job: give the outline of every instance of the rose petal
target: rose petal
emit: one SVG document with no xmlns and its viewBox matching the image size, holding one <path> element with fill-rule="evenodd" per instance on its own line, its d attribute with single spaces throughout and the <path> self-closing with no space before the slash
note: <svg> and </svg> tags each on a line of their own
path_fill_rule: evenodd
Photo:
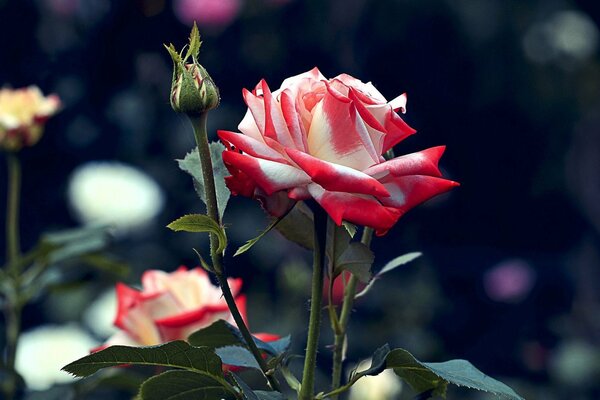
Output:
<svg viewBox="0 0 600 400">
<path fill-rule="evenodd" d="M 229 163 L 249 175 L 257 184 L 262 189 L 269 195 L 277 191 L 307 184 L 311 181 L 310 177 L 300 169 L 292 166 L 272 161 L 257 158 L 229 151 L 223 154 L 223 159 L 225 163 Z"/>
<path fill-rule="evenodd" d="M 410 175 L 391 179 L 383 184 L 392 196 L 379 199 L 383 205 L 397 208 L 403 213 L 433 197 L 448 191 L 460 185 L 456 182 L 436 177 L 421 175 Z"/>
<path fill-rule="evenodd" d="M 375 198 L 355 194 L 327 191 L 317 184 L 311 184 L 307 187 L 313 197 L 326 211 L 339 227 L 344 219 L 349 222 L 374 228 L 380 234 L 387 232 L 396 222 L 402 214 L 399 210 L 381 205 Z"/>
<path fill-rule="evenodd" d="M 238 149 L 252 156 L 262 158 L 273 161 L 287 163 L 287 160 L 278 152 L 272 148 L 266 145 L 264 141 L 259 141 L 249 136 L 229 131 L 219 130 L 217 133 L 221 140 L 225 141 L 233 145 Z"/>
<path fill-rule="evenodd" d="M 379 161 L 378 158 L 373 157 L 375 151 L 367 131 L 356 122 L 358 114 L 350 99 L 343 97 L 328 85 L 328 90 L 321 101 L 315 106 L 308 136 L 308 143 L 309 153 L 317 158 L 337 164 L 344 165 L 359 170 L 363 170 Z"/>
<path fill-rule="evenodd" d="M 356 193 L 381 196 L 385 196 L 389 195 L 383 184 L 366 174 L 351 168 L 345 166 L 323 161 L 308 154 L 288 148 L 287 152 L 291 159 L 299 165 L 312 179 L 316 183 L 322 186 L 324 189 L 332 191 Z"/>
<path fill-rule="evenodd" d="M 299 112 L 296 108 L 295 102 L 289 89 L 285 89 L 280 96 L 280 104 L 283 115 L 289 131 L 294 142 L 296 148 L 302 151 L 307 151 L 307 134 L 304 125 L 301 121 L 301 118 Z"/>
<path fill-rule="evenodd" d="M 261 84 L 264 98 L 265 116 L 265 128 L 264 135 L 275 140 L 285 147 L 296 148 L 296 146 L 287 127 L 280 105 L 273 97 L 271 92 L 265 80 L 261 80 Z"/>
<path fill-rule="evenodd" d="M 419 175 L 425 175 L 438 177 L 442 176 L 438 166 L 439 161 L 445 150 L 445 146 L 437 146 L 421 151 L 401 156 L 371 167 L 370 167 L 363 172 L 373 177 L 379 179 L 390 174 L 394 176 Z"/>
<path fill-rule="evenodd" d="M 249 109 L 244 118 L 238 127 L 243 133 L 259 141 L 262 141 L 262 137 L 265 133 L 265 108 L 264 99 L 252 93 L 245 89 L 243 89 L 242 93 L 245 102 Z M 250 121 L 249 112 L 257 130 L 256 131 Z"/>
</svg>

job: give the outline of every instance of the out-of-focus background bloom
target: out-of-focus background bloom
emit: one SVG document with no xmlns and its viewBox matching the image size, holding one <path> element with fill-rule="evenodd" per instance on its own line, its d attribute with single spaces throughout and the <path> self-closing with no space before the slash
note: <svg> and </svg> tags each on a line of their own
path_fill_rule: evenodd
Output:
<svg viewBox="0 0 600 400">
<path fill-rule="evenodd" d="M 75 212 L 77 218 L 84 224 L 106 224 L 122 230 L 142 228 L 153 220 L 162 209 L 164 205 L 164 196 L 162 190 L 152 178 L 139 169 L 120 163 L 112 162 L 90 162 L 77 167 L 70 177 L 68 191 L 69 202 Z"/>
<path fill-rule="evenodd" d="M 391 370 L 386 370 L 382 373 L 375 376 L 367 376 L 362 378 L 351 387 L 349 396 L 349 400 L 394 400 L 401 394 L 403 385 L 399 377 Z M 366 369 L 370 366 L 371 362 L 370 360 L 359 363 L 357 371 L 362 371 Z"/>
<path fill-rule="evenodd" d="M 353 1 L 289 0 L 285 1 L 89 0 L 0 0 L 0 85 L 16 88 L 38 85 L 44 93 L 56 93 L 62 101 L 62 111 L 48 121 L 41 142 L 21 152 L 24 176 L 23 247 L 31 247 L 41 231 L 75 226 L 86 217 L 79 210 L 111 210 L 108 216 L 114 224 L 145 220 L 138 228 L 122 228 L 110 253 L 131 265 L 130 282 L 138 282 L 143 270 L 198 264 L 191 247 L 207 252 L 206 236 L 170 232 L 163 227 L 182 214 L 202 211 L 189 176 L 178 169 L 177 163 L 195 144 L 187 120 L 170 109 L 171 60 L 161 44 L 172 42 L 179 47 L 186 42 L 192 20 L 198 20 L 204 43 L 199 58 L 221 90 L 222 104 L 209 118 L 209 129 L 214 140 L 217 128 L 235 131 L 246 110 L 240 91 L 265 78 L 272 83 L 317 66 L 326 77 L 346 73 L 373 84 L 386 98 L 407 91 L 410 109 L 403 117 L 418 132 L 400 145 L 398 155 L 445 143 L 448 147 L 441 164 L 445 177 L 461 182 L 461 188 L 408 212 L 386 236 L 373 242 L 376 269 L 398 254 L 421 250 L 425 256 L 384 276 L 356 306 L 350 326 L 348 359 L 354 364 L 385 342 L 410 349 L 419 358 L 430 362 L 463 357 L 490 375 L 503 379 L 527 399 L 600 399 L 600 374 L 596 356 L 600 343 L 600 11 L 594 0 L 507 0 Z M 234 250 L 267 224 L 263 211 L 250 199 L 232 197 L 225 218 L 232 247 L 225 258 L 229 274 L 243 278 L 252 329 L 283 334 L 292 333 L 296 353 L 303 351 L 310 280 L 310 254 L 273 232 L 244 255 L 232 259 Z M 90 278 L 87 284 L 53 291 L 25 309 L 24 329 L 30 330 L 42 324 L 80 323 L 92 302 L 114 285 L 112 280 Z M 123 174 L 109 168 L 105 191 L 79 192 L 84 204 L 71 203 L 70 191 L 78 172 L 95 160 L 114 160 L 143 172 L 140 189 L 134 189 L 139 173 L 123 180 Z M 331 335 L 323 334 L 319 362 L 329 368 Z M 452 388 L 449 398 L 480 399 L 480 394 Z M 0 211 L 5 208 L 5 188 L 0 184 Z M 399 399 L 412 398 L 411 389 L 404 387 Z M 0 182 L 5 182 L 6 167 L 0 162 Z M 317 385 L 327 386 L 327 376 L 322 374 Z M 107 336 L 94 330 L 98 344 Z"/>
<path fill-rule="evenodd" d="M 43 325 L 22 333 L 16 357 L 16 369 L 24 379 L 28 387 L 34 390 L 42 390 L 50 388 L 53 384 L 72 382 L 76 381 L 73 377 L 60 369 L 69 362 L 89 354 L 90 348 L 97 346 L 98 342 L 87 332 L 77 325 L 71 324 L 67 325 Z"/>
</svg>

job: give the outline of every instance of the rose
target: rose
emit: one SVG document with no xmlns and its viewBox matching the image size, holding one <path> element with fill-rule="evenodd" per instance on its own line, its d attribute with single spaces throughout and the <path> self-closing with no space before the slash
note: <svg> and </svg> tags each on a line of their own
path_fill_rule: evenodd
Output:
<svg viewBox="0 0 600 400">
<path fill-rule="evenodd" d="M 51 95 L 44 97 L 40 89 L 35 86 L 18 89 L 0 89 L 0 149 L 11 151 L 18 151 L 24 146 L 31 146 L 37 143 L 42 136 L 44 124 L 48 118 L 56 113 L 60 106 L 60 101 L 57 95 Z"/>
<path fill-rule="evenodd" d="M 406 95 L 401 95 L 388 103 L 370 82 L 366 84 L 346 74 L 328 80 L 315 68 L 308 72 L 286 79 L 277 91 L 272 93 L 264 79 L 251 91 L 243 90 L 243 97 L 249 109 L 238 127 L 242 133 L 219 131 L 219 136 L 227 147 L 222 157 L 231 175 L 225 179 L 231 193 L 256 197 L 271 215 L 282 216 L 297 200 L 315 199 L 338 225 L 345 221 L 374 228 L 379 236 L 388 231 L 405 212 L 423 202 L 458 185 L 458 183 L 442 178 L 437 164 L 446 147 L 439 146 L 386 161 L 381 155 L 416 131 L 405 123 L 396 111 L 405 112 Z"/>
<path fill-rule="evenodd" d="M 185 339 L 196 330 L 206 327 L 220 319 L 235 325 L 233 318 L 221 293 L 220 289 L 212 284 L 207 273 L 199 268 L 188 270 L 184 266 L 169 274 L 159 270 L 147 270 L 142 277 L 142 290 L 137 290 L 120 283 L 116 285 L 117 301 L 117 315 L 113 324 L 120 329 L 99 349 L 118 344 L 134 346 L 154 345 L 172 340 Z M 241 279 L 227 279 L 241 314 L 246 320 L 246 297 L 239 294 L 242 284 Z M 277 338 L 271 334 L 262 337 L 267 340 Z"/>
</svg>

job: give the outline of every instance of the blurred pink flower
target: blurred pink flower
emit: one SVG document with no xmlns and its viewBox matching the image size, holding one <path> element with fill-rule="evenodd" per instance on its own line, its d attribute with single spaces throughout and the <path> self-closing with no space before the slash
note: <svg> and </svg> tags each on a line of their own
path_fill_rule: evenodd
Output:
<svg viewBox="0 0 600 400">
<path fill-rule="evenodd" d="M 62 16 L 69 17 L 73 16 L 78 10 L 80 1 L 78 0 L 46 0 L 46 4 L 51 10 L 57 14 Z"/>
<path fill-rule="evenodd" d="M 229 25 L 238 15 L 242 5 L 241 0 L 175 0 L 173 4 L 175 14 L 180 21 L 185 24 L 192 25 L 195 20 L 200 27 L 207 27 L 220 28 Z"/>
<path fill-rule="evenodd" d="M 497 302 L 516 303 L 521 301 L 528 295 L 532 288 L 535 280 L 535 274 L 531 267 L 526 261 L 518 259 L 509 259 L 498 264 L 489 270 L 484 276 L 484 289 L 489 298 Z"/>
</svg>

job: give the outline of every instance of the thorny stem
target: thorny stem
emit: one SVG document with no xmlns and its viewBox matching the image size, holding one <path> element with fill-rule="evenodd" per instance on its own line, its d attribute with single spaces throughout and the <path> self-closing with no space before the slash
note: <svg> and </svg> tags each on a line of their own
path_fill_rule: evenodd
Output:
<svg viewBox="0 0 600 400">
<path fill-rule="evenodd" d="M 244 339 L 270 385 L 272 389 L 280 391 L 279 383 L 269 370 L 267 365 L 255 343 L 249 330 L 238 308 L 230 288 L 223 269 L 223 265 L 222 254 L 217 253 L 218 243 L 218 239 L 215 234 L 210 234 L 210 240 L 212 267 L 234 320 Z M 220 225 L 221 223 L 217 203 L 216 190 L 214 180 L 213 168 L 207 132 L 207 112 L 203 112 L 197 117 L 190 117 L 193 127 L 201 164 L 205 191 L 207 211 L 208 216 L 212 218 Z"/>
<path fill-rule="evenodd" d="M 339 331 L 335 331 L 333 362 L 332 382 L 331 387 L 332 391 L 330 395 L 333 400 L 337 399 L 337 393 L 336 389 L 340 388 L 343 360 L 343 355 L 345 344 L 347 327 L 353 306 L 356 293 L 357 279 L 353 273 L 345 287 L 343 304 L 339 319 Z M 365 246 L 369 247 L 372 239 L 373 229 L 365 226 L 362 234 L 361 241 Z"/>
<path fill-rule="evenodd" d="M 314 393 L 314 385 L 317 353 L 320 328 L 324 275 L 325 251 L 327 235 L 327 229 L 328 215 L 319 205 L 313 209 L 314 219 L 314 232 L 313 269 L 311 295 L 311 303 L 307 344 L 302 380 L 299 396 L 299 400 L 309 400 L 313 399 Z"/>
</svg>

